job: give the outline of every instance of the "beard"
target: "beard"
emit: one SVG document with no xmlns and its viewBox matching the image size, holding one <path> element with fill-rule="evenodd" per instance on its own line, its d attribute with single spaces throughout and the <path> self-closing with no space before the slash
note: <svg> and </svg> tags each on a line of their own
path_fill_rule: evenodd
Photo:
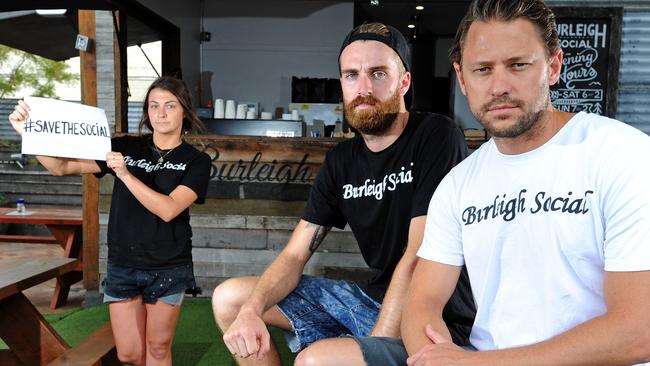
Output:
<svg viewBox="0 0 650 366">
<path fill-rule="evenodd" d="M 387 100 L 382 101 L 370 95 L 364 96 L 358 96 L 350 102 L 345 104 L 345 114 L 349 125 L 361 133 L 369 135 L 378 135 L 389 129 L 399 113 L 401 97 L 397 89 Z M 372 107 L 360 110 L 354 109 L 361 104 L 370 104 Z"/>
<path fill-rule="evenodd" d="M 489 102 L 483 105 L 478 112 L 474 114 L 477 119 L 492 136 L 500 138 L 512 138 L 520 136 L 534 128 L 544 116 L 550 101 L 547 97 L 538 101 L 531 107 L 527 109 L 524 101 L 504 95 L 493 99 Z M 514 124 L 505 126 L 501 128 L 497 127 L 499 121 L 503 121 L 509 118 L 505 116 L 496 117 L 496 121 L 491 121 L 487 115 L 490 109 L 499 104 L 509 104 L 522 109 L 523 113 Z M 542 88 L 542 95 L 548 95 L 548 89 Z"/>
</svg>

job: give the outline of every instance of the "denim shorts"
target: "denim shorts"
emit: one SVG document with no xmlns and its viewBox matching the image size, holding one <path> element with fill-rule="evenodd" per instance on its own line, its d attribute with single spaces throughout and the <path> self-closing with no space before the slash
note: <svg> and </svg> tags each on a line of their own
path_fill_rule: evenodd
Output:
<svg viewBox="0 0 650 366">
<path fill-rule="evenodd" d="M 290 322 L 294 331 L 285 333 L 287 344 L 292 352 L 298 352 L 318 340 L 343 336 L 362 337 L 367 336 L 371 331 L 378 317 L 381 305 L 368 296 L 355 284 L 347 281 L 333 280 L 307 275 L 303 275 L 296 289 L 277 305 L 279 309 Z"/>
<path fill-rule="evenodd" d="M 354 338 L 361 348 L 365 363 L 370 366 L 376 365 L 389 366 L 401 366 L 406 365 L 408 354 L 406 349 L 401 339 L 389 337 L 372 337 L 371 336 Z M 475 351 L 477 349 L 470 345 L 462 347 L 464 350 Z"/>
<path fill-rule="evenodd" d="M 195 288 L 192 264 L 189 264 L 167 269 L 143 270 L 133 268 L 114 265 L 109 263 L 106 277 L 103 282 L 104 288 L 104 302 L 107 303 L 121 301 L 141 295 L 145 304 L 153 304 L 158 300 L 173 305 L 181 305 L 186 289 Z"/>
</svg>

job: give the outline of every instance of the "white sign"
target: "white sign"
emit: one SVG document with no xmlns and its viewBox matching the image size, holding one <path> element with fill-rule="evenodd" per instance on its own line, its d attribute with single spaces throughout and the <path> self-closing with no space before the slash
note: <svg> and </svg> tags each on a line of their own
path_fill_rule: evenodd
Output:
<svg viewBox="0 0 650 366">
<path fill-rule="evenodd" d="M 30 109 L 29 116 L 24 125 L 24 130 L 22 142 L 22 153 L 26 154 L 99 160 L 105 160 L 107 152 L 111 151 L 110 131 L 104 110 L 81 104 L 37 97 L 26 97 L 25 100 Z"/>
</svg>

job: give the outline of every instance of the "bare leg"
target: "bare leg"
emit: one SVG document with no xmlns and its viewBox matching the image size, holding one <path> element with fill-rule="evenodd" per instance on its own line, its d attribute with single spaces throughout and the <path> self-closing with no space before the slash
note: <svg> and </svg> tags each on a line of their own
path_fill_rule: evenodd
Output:
<svg viewBox="0 0 650 366">
<path fill-rule="evenodd" d="M 318 341 L 301 351 L 297 356 L 295 360 L 294 366 L 339 366 L 343 365 L 350 366 L 366 366 L 361 350 L 357 342 L 350 338 L 331 338 Z"/>
<path fill-rule="evenodd" d="M 158 300 L 155 304 L 145 304 L 147 312 L 146 331 L 146 351 L 146 366 L 152 366 L 161 365 L 168 366 L 172 365 L 172 357 L 171 348 L 178 317 L 180 313 L 181 306 L 168 304 Z"/>
<path fill-rule="evenodd" d="M 111 303 L 109 305 L 110 319 L 115 341 L 118 357 L 122 362 L 137 365 L 145 365 L 145 353 L 146 345 L 145 341 L 146 331 L 146 322 L 147 316 L 145 307 L 140 296 L 123 301 Z"/>
<path fill-rule="evenodd" d="M 212 298 L 212 306 L 216 322 L 220 329 L 224 332 L 228 329 L 237 316 L 241 307 L 249 297 L 259 279 L 256 277 L 242 277 L 227 280 L 218 286 L 214 291 Z M 260 359 L 253 358 L 236 358 L 237 364 L 242 366 L 251 365 L 280 365 L 280 359 L 276 347 L 271 339 L 271 348 L 264 358 Z M 287 330 L 291 330 L 291 325 L 287 318 L 274 306 L 263 315 L 263 319 L 266 324 Z"/>
</svg>

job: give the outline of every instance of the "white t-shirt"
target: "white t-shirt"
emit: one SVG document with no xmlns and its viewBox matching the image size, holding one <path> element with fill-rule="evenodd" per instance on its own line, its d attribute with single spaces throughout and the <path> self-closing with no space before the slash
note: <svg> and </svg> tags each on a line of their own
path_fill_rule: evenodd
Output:
<svg viewBox="0 0 650 366">
<path fill-rule="evenodd" d="M 535 150 L 519 155 L 502 155 L 491 139 L 450 172 L 436 190 L 429 206 L 424 240 L 418 254 L 422 258 L 451 265 L 466 265 L 477 307 L 477 315 L 469 341 L 479 350 L 501 349 L 541 342 L 606 312 L 603 294 L 603 271 L 650 271 L 650 137 L 616 120 L 579 112 L 548 142 Z"/>
</svg>

